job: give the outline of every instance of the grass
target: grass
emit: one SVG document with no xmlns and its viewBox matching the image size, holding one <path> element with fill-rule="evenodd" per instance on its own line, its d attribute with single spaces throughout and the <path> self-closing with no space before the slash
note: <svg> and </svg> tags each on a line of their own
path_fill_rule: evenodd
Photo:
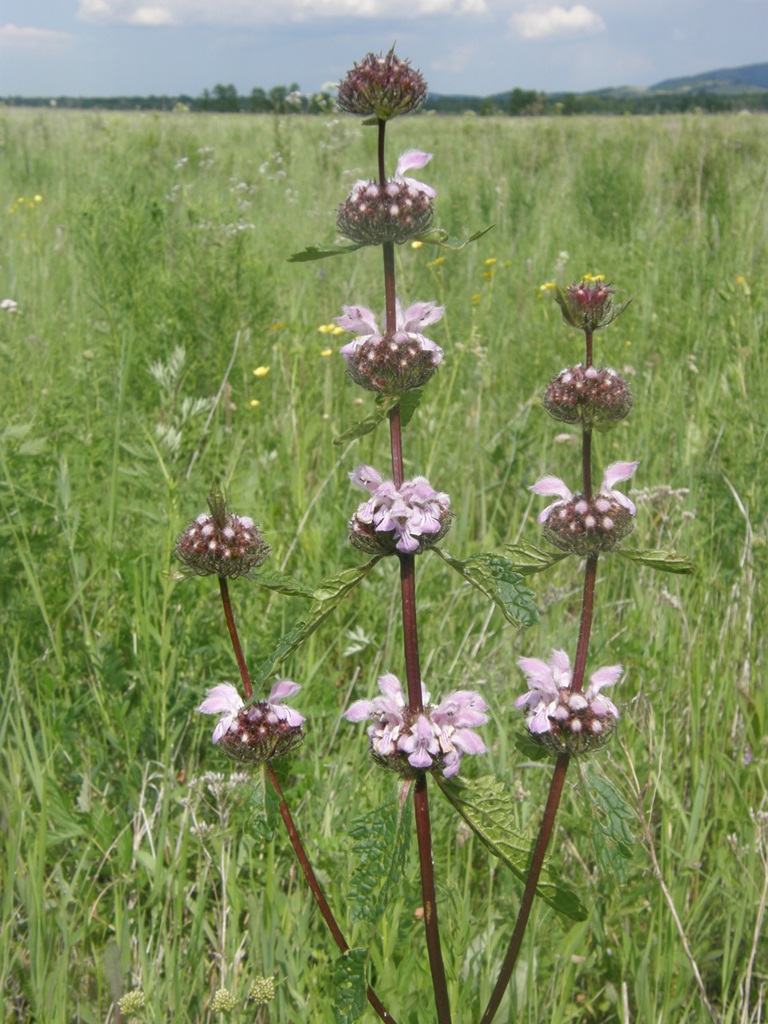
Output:
<svg viewBox="0 0 768 1024">
<path fill-rule="evenodd" d="M 386 468 L 389 442 L 382 429 L 344 450 L 331 442 L 371 405 L 345 378 L 335 337 L 317 332 L 349 303 L 383 306 L 377 252 L 301 266 L 286 263 L 289 253 L 333 239 L 334 210 L 351 183 L 372 169 L 375 138 L 348 119 L 0 111 L 0 291 L 20 308 L 0 315 L 3 392 L 0 574 L 3 690 L 0 702 L 1 966 L 5 1021 L 115 1021 L 115 998 L 137 986 L 147 993 L 146 1021 L 210 1021 L 212 993 L 223 983 L 243 998 L 254 976 L 275 974 L 278 993 L 265 1021 L 326 1022 L 331 1018 L 333 949 L 280 834 L 265 842 L 255 835 L 252 786 L 231 778 L 195 708 L 206 687 L 236 675 L 213 580 L 169 581 L 172 542 L 219 477 L 229 487 L 235 509 L 259 521 L 279 565 L 310 583 L 361 560 L 346 542 L 345 523 L 358 501 L 346 473 L 362 461 Z M 448 313 L 434 333 L 447 358 L 405 437 L 407 470 L 450 492 L 458 515 L 446 543 L 457 556 L 539 536 L 527 486 L 546 471 L 574 480 L 579 458 L 537 403 L 544 383 L 581 351 L 540 284 L 598 271 L 637 298 L 617 325 L 597 337 L 597 358 L 629 373 L 637 402 L 631 420 L 597 441 L 598 463 L 640 457 L 637 545 L 676 547 L 698 563 L 693 579 L 658 575 L 615 558 L 602 562 L 591 665 L 622 662 L 622 728 L 601 766 L 650 823 L 646 840 L 639 820 L 628 881 L 620 885 L 596 871 L 584 799 L 574 772 L 553 855 L 591 910 L 588 923 L 573 925 L 538 907 L 500 1022 L 708 1021 L 669 901 L 715 1010 L 725 1023 L 746 1024 L 765 1015 L 768 949 L 763 920 L 767 868 L 765 594 L 760 584 L 766 537 L 768 150 L 762 119 L 752 117 L 507 120 L 421 116 L 392 125 L 390 156 L 416 145 L 437 155 L 423 176 L 438 189 L 438 221 L 458 237 L 492 222 L 495 230 L 459 254 L 403 247 L 397 254 L 402 297 L 445 301 Z M 393 780 L 367 766 L 362 733 L 338 722 L 349 696 L 370 696 L 380 671 L 402 672 L 395 579 L 383 563 L 284 669 L 305 687 L 296 705 L 309 717 L 309 735 L 285 785 L 327 895 L 354 944 L 368 938 L 344 919 L 346 883 L 353 868 L 348 818 L 395 796 Z M 494 711 L 490 755 L 467 771 L 496 770 L 519 796 L 519 822 L 535 828 L 549 773 L 515 751 L 517 657 L 575 645 L 579 595 L 574 562 L 532 579 L 542 607 L 541 624 L 523 635 L 508 627 L 436 559 L 423 558 L 418 581 L 423 666 L 432 692 L 478 683 Z M 520 888 L 458 824 L 435 790 L 435 849 L 447 967 L 456 1022 L 476 1020 L 489 994 L 516 911 Z M 374 943 L 370 968 L 378 990 L 401 1024 L 432 1020 L 415 858 Z M 242 583 L 232 591 L 248 657 L 254 664 L 302 614 L 302 604 Z M 669 899 L 652 871 L 651 841 Z"/>
</svg>

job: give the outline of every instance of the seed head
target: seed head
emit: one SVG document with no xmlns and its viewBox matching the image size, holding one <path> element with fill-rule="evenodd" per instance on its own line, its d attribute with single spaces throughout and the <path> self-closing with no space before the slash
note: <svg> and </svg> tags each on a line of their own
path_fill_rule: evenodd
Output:
<svg viewBox="0 0 768 1024">
<path fill-rule="evenodd" d="M 337 227 L 340 233 L 360 245 L 378 245 L 387 242 L 401 244 L 426 232 L 431 226 L 434 215 L 432 197 L 425 191 L 404 180 L 390 179 L 382 186 L 372 180 L 356 182 L 348 199 L 338 208 Z"/>
<path fill-rule="evenodd" d="M 587 429 L 607 430 L 627 416 L 632 406 L 632 396 L 626 380 L 612 368 L 584 367 L 580 364 L 563 370 L 550 382 L 543 395 L 543 404 L 550 415 L 557 420 L 574 424 L 580 424 Z"/>
<path fill-rule="evenodd" d="M 386 120 L 415 111 L 425 99 L 427 90 L 426 83 L 420 72 L 410 66 L 409 61 L 398 58 L 392 49 L 385 55 L 370 53 L 352 68 L 338 86 L 337 107 L 342 111 L 365 117 L 374 117 L 380 120 Z"/>
<path fill-rule="evenodd" d="M 210 514 L 203 514 L 187 526 L 178 539 L 174 551 L 175 557 L 184 565 L 183 576 L 201 575 L 216 575 L 232 579 L 242 576 L 247 576 L 267 559 L 270 550 L 251 518 L 239 516 L 228 511 L 224 497 L 218 487 L 213 487 L 208 499 Z"/>
</svg>

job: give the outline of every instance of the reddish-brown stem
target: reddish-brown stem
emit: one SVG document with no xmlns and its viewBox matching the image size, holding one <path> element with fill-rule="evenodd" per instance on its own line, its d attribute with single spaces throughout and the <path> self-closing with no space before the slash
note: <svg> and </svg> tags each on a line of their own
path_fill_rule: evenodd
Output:
<svg viewBox="0 0 768 1024">
<path fill-rule="evenodd" d="M 585 368 L 591 367 L 593 362 L 593 347 L 592 343 L 593 339 L 593 332 L 590 330 L 585 331 L 585 349 L 586 347 L 585 356 Z"/>
<path fill-rule="evenodd" d="M 386 182 L 385 151 L 385 139 L 386 121 L 382 119 L 378 119 L 378 141 L 377 158 L 379 182 L 380 186 L 384 186 Z"/>
<path fill-rule="evenodd" d="M 554 824 L 564 784 L 570 758 L 568 754 L 562 752 L 558 757 L 551 782 L 549 793 L 536 843 L 533 852 L 526 882 L 516 922 L 498 980 L 482 1018 L 480 1024 L 490 1024 L 498 1009 L 512 974 L 521 946 L 532 907 L 536 889 Z"/>
<path fill-rule="evenodd" d="M 435 1000 L 438 1024 L 451 1024 L 451 1015 L 447 984 L 441 949 L 438 921 L 435 882 L 432 857 L 431 832 L 426 774 L 421 773 L 416 781 L 414 789 L 414 804 L 418 843 L 422 891 L 422 902 L 427 946 Z"/>
<path fill-rule="evenodd" d="M 309 861 L 291 814 L 278 779 L 271 762 L 266 761 L 266 769 L 268 778 L 279 799 L 279 810 L 298 861 L 307 882 L 324 919 L 339 949 L 343 953 L 350 949 L 337 923 Z M 367 999 L 382 1021 L 388 1024 L 396 1024 L 395 1020 L 382 1004 L 372 988 L 367 986 Z"/>
<path fill-rule="evenodd" d="M 236 626 L 229 593 L 227 577 L 219 576 L 220 592 L 225 616 L 232 644 L 240 673 L 246 700 L 250 699 L 254 693 Z"/>
<path fill-rule="evenodd" d="M 416 613 L 415 578 L 415 556 L 407 554 L 399 553 L 404 643 L 404 649 L 409 706 L 412 715 L 423 713 Z"/>
<path fill-rule="evenodd" d="M 582 438 L 582 493 L 587 500 L 591 500 L 592 496 L 592 435 L 592 431 L 584 428 Z"/>
<path fill-rule="evenodd" d="M 582 690 L 586 666 L 594 606 L 594 595 L 596 580 L 598 555 L 590 555 L 586 561 L 580 626 L 571 687 L 574 693 Z"/>
</svg>

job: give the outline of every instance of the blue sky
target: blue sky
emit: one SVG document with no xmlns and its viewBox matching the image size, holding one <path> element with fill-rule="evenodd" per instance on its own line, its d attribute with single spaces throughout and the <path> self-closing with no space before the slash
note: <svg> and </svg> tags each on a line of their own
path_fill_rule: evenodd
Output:
<svg viewBox="0 0 768 1024">
<path fill-rule="evenodd" d="M 350 65 L 369 51 L 388 50 L 396 40 L 398 53 L 423 71 L 433 92 L 485 95 L 516 87 L 549 91 L 580 91 L 612 85 L 650 85 L 665 78 L 768 61 L 768 0 L 607 0 L 352 0 L 0 0 L 0 95 L 38 96 L 200 93 L 218 83 L 235 85 L 240 93 L 249 93 L 252 87 L 297 83 L 303 92 L 313 92 L 342 76 Z"/>
</svg>

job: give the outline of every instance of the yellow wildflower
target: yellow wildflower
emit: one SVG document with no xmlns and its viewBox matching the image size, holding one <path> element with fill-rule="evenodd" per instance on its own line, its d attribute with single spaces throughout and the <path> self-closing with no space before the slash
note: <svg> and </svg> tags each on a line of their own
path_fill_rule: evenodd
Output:
<svg viewBox="0 0 768 1024">
<path fill-rule="evenodd" d="M 497 258 L 489 258 L 484 261 L 485 266 L 491 266 L 497 263 Z"/>
<path fill-rule="evenodd" d="M 323 349 L 320 353 L 321 357 L 328 357 L 332 355 L 333 354 L 333 350 L 329 348 L 325 348 L 327 349 Z"/>
<path fill-rule="evenodd" d="M 252 408 L 256 408 L 260 405 L 260 401 L 257 399 L 252 399 L 249 404 Z"/>
<path fill-rule="evenodd" d="M 419 240 L 415 240 L 410 243 L 412 249 L 418 249 L 422 247 L 423 246 L 423 242 Z"/>
<path fill-rule="evenodd" d="M 287 325 L 283 322 L 278 321 L 273 323 L 270 327 L 271 330 L 279 330 L 285 328 Z"/>
<path fill-rule="evenodd" d="M 494 272 L 493 270 L 489 270 L 482 273 L 481 276 L 486 279 L 492 279 L 494 276 Z"/>
<path fill-rule="evenodd" d="M 483 297 L 479 294 L 473 294 L 471 297 L 471 301 L 474 302 L 480 302 L 482 298 Z"/>
<path fill-rule="evenodd" d="M 261 365 L 263 366 L 259 366 L 253 370 L 253 375 L 258 378 L 262 378 L 266 376 L 270 371 L 270 367 Z"/>
<path fill-rule="evenodd" d="M 430 268 L 442 265 L 446 260 L 446 256 L 440 256 L 426 263 L 426 267 Z"/>
</svg>

